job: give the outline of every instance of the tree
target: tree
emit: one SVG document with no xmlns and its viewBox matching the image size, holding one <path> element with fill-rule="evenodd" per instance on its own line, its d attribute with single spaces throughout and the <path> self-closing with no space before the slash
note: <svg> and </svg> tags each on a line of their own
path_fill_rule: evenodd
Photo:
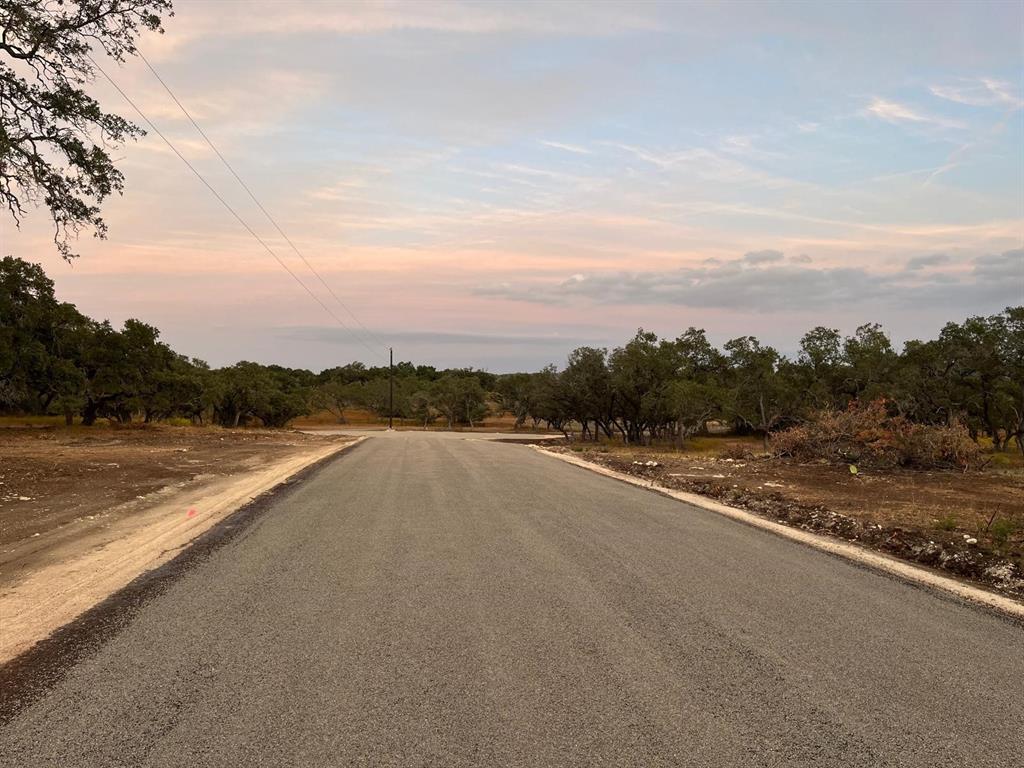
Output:
<svg viewBox="0 0 1024 768">
<path fill-rule="evenodd" d="M 735 418 L 750 428 L 761 433 L 766 451 L 769 432 L 781 423 L 789 415 L 793 394 L 779 370 L 783 360 L 774 348 L 762 345 L 755 337 L 745 336 L 728 341 L 724 346 L 729 355 L 732 383 L 729 399 L 729 407 Z"/>
<path fill-rule="evenodd" d="M 109 154 L 112 147 L 145 133 L 126 119 L 106 112 L 81 86 L 93 80 L 97 71 L 90 55 L 97 49 L 119 62 L 136 53 L 136 39 L 144 30 L 162 32 L 161 17 L 173 15 L 170 0 L 79 0 L 75 2 L 49 2 L 45 0 L 18 0 L 0 5 L 0 51 L 5 55 L 0 62 L 0 197 L 17 224 L 25 217 L 27 204 L 46 205 L 54 226 L 54 243 L 65 260 L 74 258 L 68 241 L 86 227 L 101 238 L 108 230 L 98 207 L 108 195 L 123 190 L 123 177 Z"/>
<path fill-rule="evenodd" d="M 674 341 L 676 366 L 675 377 L 670 385 L 668 395 L 668 409 L 674 422 L 672 430 L 676 443 L 681 447 L 686 438 L 706 429 L 707 422 L 722 411 L 725 400 L 725 387 L 724 382 L 728 365 L 724 356 L 708 341 L 704 330 L 690 327 Z"/>
<path fill-rule="evenodd" d="M 838 330 L 819 326 L 805 334 L 801 339 L 797 363 L 798 368 L 797 375 L 801 378 L 808 406 L 816 410 L 845 407 L 838 386 L 844 361 L 842 340 Z"/>
<path fill-rule="evenodd" d="M 464 373 L 450 373 L 441 377 L 434 385 L 432 391 L 432 401 L 437 410 L 446 420 L 449 430 L 456 423 L 467 423 L 471 426 L 485 417 L 487 412 L 486 393 L 476 376 Z"/>
<path fill-rule="evenodd" d="M 644 442 L 647 431 L 657 425 L 667 423 L 667 387 L 678 367 L 674 345 L 670 342 L 659 342 L 656 334 L 639 329 L 633 338 L 624 346 L 614 350 L 609 357 L 610 376 L 620 422 L 618 425 L 626 442 L 639 443 Z"/>
<path fill-rule="evenodd" d="M 329 411 L 343 424 L 347 423 L 344 412 L 362 403 L 362 385 L 355 382 L 346 383 L 343 377 L 339 377 L 330 379 L 319 386 L 314 393 L 313 404 Z"/>
<path fill-rule="evenodd" d="M 682 447 L 686 439 L 704 429 L 708 420 L 722 408 L 722 390 L 717 386 L 688 379 L 676 379 L 669 384 L 666 395 L 667 409 L 674 423 L 673 438 L 677 447 Z"/>
<path fill-rule="evenodd" d="M 503 376 L 497 381 L 495 394 L 500 407 L 506 412 L 512 414 L 515 419 L 513 429 L 520 429 L 535 409 L 535 391 L 533 379 L 533 375 L 528 373 L 516 373 Z"/>
<path fill-rule="evenodd" d="M 590 347 L 580 347 L 570 353 L 565 371 L 561 374 L 561 390 L 565 408 L 569 417 L 581 424 L 583 440 L 590 434 L 596 442 L 602 430 L 608 438 L 612 437 L 612 424 L 614 420 L 615 395 L 607 362 L 607 350 Z M 591 420 L 595 424 L 591 433 L 589 426 Z"/>
<path fill-rule="evenodd" d="M 53 284 L 40 266 L 9 256 L 0 260 L 0 406 L 11 410 L 46 411 L 56 398 L 68 398 L 81 389 L 82 382 L 73 362 L 90 322 L 71 305 L 56 301 Z"/>
<path fill-rule="evenodd" d="M 879 324 L 864 324 L 857 328 L 853 336 L 847 338 L 844 342 L 843 350 L 845 359 L 845 384 L 846 392 L 851 399 L 870 401 L 883 398 L 891 391 L 898 360 L 888 337 Z"/>
<path fill-rule="evenodd" d="M 431 393 L 426 390 L 418 390 L 409 397 L 408 402 L 409 414 L 419 422 L 422 422 L 424 430 L 428 429 L 429 424 L 438 417 L 438 413 L 433 405 Z"/>
<path fill-rule="evenodd" d="M 974 438 L 982 431 L 991 437 L 997 450 L 1005 447 L 999 431 L 1007 421 L 1012 405 L 1004 395 L 1007 391 L 1004 385 L 1008 372 L 1004 356 L 1011 354 L 1006 347 L 1007 329 L 1005 316 L 997 315 L 990 317 L 970 317 L 961 324 L 949 323 L 941 330 L 939 341 L 948 347 L 953 361 L 950 370 L 950 387 L 962 402 L 968 429 Z M 1007 443 L 1011 436 L 1005 435 Z"/>
<path fill-rule="evenodd" d="M 1003 394 L 1007 402 L 1007 441 L 1012 436 L 1020 451 L 1024 456 L 1024 306 L 1006 308 L 1004 315 L 1004 320 L 1003 358 L 1007 373 L 1002 386 Z"/>
</svg>

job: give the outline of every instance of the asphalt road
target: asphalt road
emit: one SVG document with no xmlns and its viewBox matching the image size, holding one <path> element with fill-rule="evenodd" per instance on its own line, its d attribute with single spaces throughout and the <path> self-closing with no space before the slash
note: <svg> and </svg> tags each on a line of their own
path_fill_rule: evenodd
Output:
<svg viewBox="0 0 1024 768">
<path fill-rule="evenodd" d="M 818 766 L 1018 766 L 1024 751 L 1024 629 L 1000 618 L 755 529 L 545 457 L 524 446 L 407 433 L 372 438 L 285 493 L 240 534 L 177 578 L 0 732 L 0 766 L 562 766 L 571 765 Z"/>
</svg>

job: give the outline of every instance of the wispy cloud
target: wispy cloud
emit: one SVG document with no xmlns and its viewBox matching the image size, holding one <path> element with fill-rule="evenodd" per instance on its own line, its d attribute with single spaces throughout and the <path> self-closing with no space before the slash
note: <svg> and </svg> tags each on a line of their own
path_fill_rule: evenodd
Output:
<svg viewBox="0 0 1024 768">
<path fill-rule="evenodd" d="M 961 80 L 954 84 L 931 85 L 929 89 L 931 93 L 940 98 L 969 106 L 984 107 L 1007 107 L 1020 110 L 1024 104 L 1020 89 L 1005 81 L 988 78 L 980 78 L 976 80 Z"/>
<path fill-rule="evenodd" d="M 582 146 L 559 142 L 544 140 L 539 143 L 545 146 L 556 149 L 575 154 L 584 155 L 588 155 L 592 154 L 592 151 Z"/>
<path fill-rule="evenodd" d="M 908 105 L 884 99 L 876 96 L 865 111 L 868 115 L 893 124 L 912 124 L 927 125 L 946 128 L 964 128 L 965 124 L 959 121 L 923 112 Z"/>
</svg>

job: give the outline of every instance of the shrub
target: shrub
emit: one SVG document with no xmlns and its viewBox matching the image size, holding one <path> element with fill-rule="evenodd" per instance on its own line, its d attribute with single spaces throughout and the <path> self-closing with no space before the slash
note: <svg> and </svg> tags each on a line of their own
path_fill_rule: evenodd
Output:
<svg viewBox="0 0 1024 768">
<path fill-rule="evenodd" d="M 1004 517 L 993 522 L 989 527 L 988 532 L 994 542 L 1001 546 L 1006 544 L 1009 539 L 1017 530 L 1017 524 L 1012 518 Z"/>
<path fill-rule="evenodd" d="M 913 423 L 902 416 L 889 414 L 884 401 L 878 400 L 865 405 L 854 403 L 845 411 L 823 411 L 816 414 L 805 423 L 772 435 L 772 454 L 804 461 L 820 460 L 876 468 L 909 467 L 923 469 L 967 469 L 980 467 L 983 462 L 981 449 L 970 437 L 963 425 L 958 423 L 948 426 L 932 426 Z"/>
</svg>

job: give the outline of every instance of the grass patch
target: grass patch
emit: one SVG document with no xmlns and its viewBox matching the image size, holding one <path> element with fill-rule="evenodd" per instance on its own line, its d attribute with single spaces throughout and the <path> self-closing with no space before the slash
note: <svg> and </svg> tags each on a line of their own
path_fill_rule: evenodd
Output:
<svg viewBox="0 0 1024 768">
<path fill-rule="evenodd" d="M 988 534 L 995 543 L 1000 546 L 1005 546 L 1009 539 L 1018 529 L 1018 524 L 1016 520 L 1008 517 L 1002 517 L 993 521 L 988 530 Z"/>
</svg>

